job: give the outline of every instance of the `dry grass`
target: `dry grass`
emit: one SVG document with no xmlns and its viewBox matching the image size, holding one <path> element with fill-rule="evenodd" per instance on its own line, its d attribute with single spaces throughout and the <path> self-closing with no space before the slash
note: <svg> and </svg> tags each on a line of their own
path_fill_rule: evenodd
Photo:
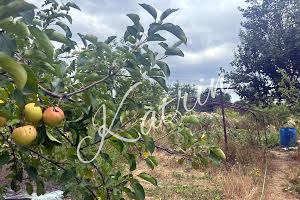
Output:
<svg viewBox="0 0 300 200">
<path fill-rule="evenodd" d="M 260 191 L 259 190 L 261 183 L 261 175 L 260 170 L 256 169 L 253 169 L 254 173 L 252 173 L 252 169 L 248 174 L 245 174 L 245 170 L 240 167 L 236 166 L 235 166 L 230 169 L 231 170 L 225 171 L 220 171 L 216 175 L 216 181 L 219 185 L 223 186 L 223 198 L 225 199 L 229 199 L 234 200 L 232 199 L 241 200 L 241 199 L 248 200 L 257 199 L 258 196 Z M 258 173 L 255 172 L 260 172 Z"/>
<path fill-rule="evenodd" d="M 191 164 L 186 162 L 182 165 L 177 163 L 177 159 L 180 157 L 163 152 L 157 151 L 155 155 L 161 163 L 156 169 L 152 170 L 147 167 L 144 162 L 140 162 L 137 173 L 145 171 L 155 177 L 159 180 L 159 186 L 157 187 L 151 185 L 145 182 L 143 184 L 146 190 L 147 199 L 184 199 L 191 200 L 189 199 L 206 200 L 235 199 L 239 200 L 246 199 L 257 199 L 260 192 L 262 175 L 260 174 L 261 170 L 252 166 L 245 167 L 238 164 L 231 166 L 210 166 L 210 167 L 197 170 L 191 169 Z"/>
</svg>

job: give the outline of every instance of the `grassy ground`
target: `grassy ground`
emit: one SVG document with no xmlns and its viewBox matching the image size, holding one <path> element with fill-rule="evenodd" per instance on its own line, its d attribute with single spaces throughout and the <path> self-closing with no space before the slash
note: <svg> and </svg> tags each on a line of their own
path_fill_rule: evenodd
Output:
<svg viewBox="0 0 300 200">
<path fill-rule="evenodd" d="M 231 199 L 258 199 L 260 192 L 260 188 L 262 181 L 262 175 L 261 170 L 255 167 L 254 165 L 245 167 L 238 164 L 231 166 L 211 166 L 208 168 L 202 168 L 198 170 L 193 170 L 188 162 L 181 165 L 176 162 L 179 157 L 160 151 L 158 151 L 155 156 L 157 156 L 160 161 L 160 165 L 154 170 L 149 170 L 142 161 L 139 165 L 139 169 L 138 173 L 142 171 L 146 171 L 155 177 L 159 180 L 159 186 L 157 187 L 144 183 L 146 190 L 147 199 L 186 199 L 208 200 Z"/>
</svg>

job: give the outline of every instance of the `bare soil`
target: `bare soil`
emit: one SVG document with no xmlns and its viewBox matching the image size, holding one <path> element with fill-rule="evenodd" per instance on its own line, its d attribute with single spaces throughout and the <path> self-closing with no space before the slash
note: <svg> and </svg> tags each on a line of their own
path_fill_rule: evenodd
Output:
<svg viewBox="0 0 300 200">
<path fill-rule="evenodd" d="M 296 200 L 300 199 L 300 197 L 297 197 L 290 192 L 287 188 L 288 188 L 290 178 L 295 174 L 297 170 L 295 169 L 299 168 L 299 161 L 293 159 L 293 155 L 296 153 L 291 151 L 287 151 L 276 149 L 278 150 L 273 150 L 269 153 L 271 153 L 271 159 L 269 160 L 268 167 L 268 172 L 266 178 L 266 183 L 265 200 Z"/>
</svg>

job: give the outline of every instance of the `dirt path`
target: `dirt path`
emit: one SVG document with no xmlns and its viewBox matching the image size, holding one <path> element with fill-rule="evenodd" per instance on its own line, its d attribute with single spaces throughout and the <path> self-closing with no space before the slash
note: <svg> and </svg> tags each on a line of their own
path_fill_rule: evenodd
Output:
<svg viewBox="0 0 300 200">
<path fill-rule="evenodd" d="M 288 187 L 289 181 L 289 177 L 295 175 L 296 171 L 294 171 L 297 166 L 299 167 L 299 162 L 296 161 L 291 158 L 291 152 L 280 150 L 272 150 L 271 153 L 271 158 L 268 165 L 268 171 L 266 179 L 266 183 L 265 200 L 296 200 L 300 199 L 285 191 L 283 190 Z"/>
</svg>

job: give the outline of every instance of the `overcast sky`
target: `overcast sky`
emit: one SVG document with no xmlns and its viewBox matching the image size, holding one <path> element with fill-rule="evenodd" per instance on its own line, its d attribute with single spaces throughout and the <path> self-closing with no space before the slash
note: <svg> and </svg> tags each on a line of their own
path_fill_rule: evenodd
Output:
<svg viewBox="0 0 300 200">
<path fill-rule="evenodd" d="M 103 39 L 111 35 L 123 36 L 126 26 L 131 25 L 131 20 L 125 15 L 129 13 L 135 13 L 140 15 L 143 24 L 151 23 L 152 17 L 144 10 L 137 3 L 146 3 L 151 5 L 156 8 L 158 12 L 158 17 L 166 8 L 179 8 L 179 10 L 168 17 L 167 20 L 182 27 L 185 32 L 188 39 L 188 45 L 182 48 L 185 54 L 184 58 L 178 57 L 167 58 L 171 71 L 171 76 L 168 82 L 178 81 L 187 83 L 200 84 L 199 79 L 204 79 L 206 83 L 212 78 L 216 78 L 220 67 L 230 70 L 231 68 L 230 63 L 233 58 L 233 52 L 237 45 L 239 40 L 238 36 L 242 17 L 238 9 L 239 6 L 245 6 L 244 0 L 153 0 L 147 1 L 125 0 L 73 0 L 83 11 L 72 11 L 73 23 L 71 27 L 74 33 L 88 33 L 93 34 Z M 42 0 L 27 0 L 36 4 L 40 4 Z"/>
</svg>

